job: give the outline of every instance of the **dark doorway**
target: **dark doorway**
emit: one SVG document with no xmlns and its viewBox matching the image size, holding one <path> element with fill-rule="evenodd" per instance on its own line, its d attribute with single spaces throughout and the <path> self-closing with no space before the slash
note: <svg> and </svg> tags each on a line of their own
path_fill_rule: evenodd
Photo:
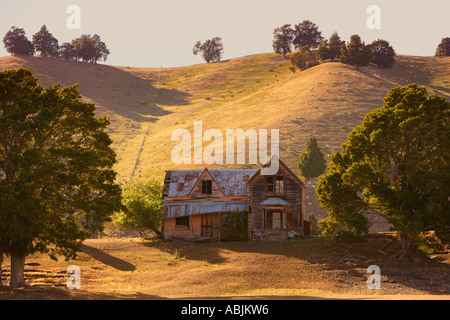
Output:
<svg viewBox="0 0 450 320">
<path fill-rule="evenodd" d="M 206 237 L 212 237 L 213 235 L 213 229 L 212 214 L 203 214 L 205 215 L 201 215 L 201 236 Z"/>
</svg>

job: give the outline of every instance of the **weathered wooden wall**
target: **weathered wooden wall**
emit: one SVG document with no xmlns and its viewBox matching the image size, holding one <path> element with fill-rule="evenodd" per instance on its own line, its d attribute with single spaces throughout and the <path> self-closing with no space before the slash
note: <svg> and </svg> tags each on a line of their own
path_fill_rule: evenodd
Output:
<svg viewBox="0 0 450 320">
<path fill-rule="evenodd" d="M 184 229 L 176 229 L 176 219 L 168 219 L 163 221 L 164 233 L 164 239 L 172 239 L 176 238 L 185 239 L 191 239 L 195 238 L 195 239 L 203 237 L 201 233 L 202 228 L 201 227 L 201 215 L 190 216 L 190 224 L 188 230 Z M 218 218 L 218 214 L 212 214 L 213 233 L 213 237 L 219 237 L 218 223 L 219 219 Z"/>
<path fill-rule="evenodd" d="M 280 175 L 284 177 L 284 193 L 280 194 L 266 192 L 266 176 L 260 174 L 251 181 L 248 186 L 248 193 L 250 213 L 249 218 L 249 232 L 251 238 L 253 233 L 257 234 L 261 232 L 263 227 L 263 209 L 260 205 L 263 201 L 269 198 L 278 198 L 288 202 L 293 206 L 286 209 L 288 216 L 288 225 L 292 226 L 292 228 L 301 228 L 301 224 L 303 220 L 303 215 L 305 203 L 305 192 L 297 179 L 280 163 L 279 170 L 276 176 Z M 267 230 L 265 233 L 274 237 L 278 234 L 288 233 L 281 230 Z"/>
</svg>

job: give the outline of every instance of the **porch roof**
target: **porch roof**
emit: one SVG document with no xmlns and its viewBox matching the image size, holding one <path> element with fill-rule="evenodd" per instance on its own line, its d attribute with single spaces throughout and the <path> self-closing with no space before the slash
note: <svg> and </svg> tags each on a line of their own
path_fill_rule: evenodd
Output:
<svg viewBox="0 0 450 320">
<path fill-rule="evenodd" d="M 278 198 L 269 198 L 260 203 L 260 206 L 266 207 L 273 206 L 292 206 L 292 204 L 282 199 Z"/>
<path fill-rule="evenodd" d="M 187 216 L 204 214 L 243 211 L 248 210 L 248 200 L 241 200 L 243 201 L 212 202 L 188 203 L 164 204 L 164 210 L 163 219 L 170 219 L 182 217 Z"/>
</svg>

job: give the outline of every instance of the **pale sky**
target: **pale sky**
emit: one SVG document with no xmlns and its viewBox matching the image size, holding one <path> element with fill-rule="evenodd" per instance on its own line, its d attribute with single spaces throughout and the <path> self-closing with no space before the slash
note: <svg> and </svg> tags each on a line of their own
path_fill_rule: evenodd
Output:
<svg viewBox="0 0 450 320">
<path fill-rule="evenodd" d="M 450 0 L 429 0 L 425 1 L 409 0 L 324 0 L 317 1 L 291 0 L 158 0 L 128 0 L 124 1 L 90 0 L 0 0 L 0 39 L 13 26 L 24 28 L 29 39 L 45 24 L 51 33 L 58 39 L 60 44 L 68 42 L 82 34 L 99 34 L 111 52 L 106 63 L 118 66 L 153 67 L 172 67 L 203 63 L 201 57 L 192 55 L 192 48 L 197 41 L 203 41 L 217 36 L 222 38 L 225 51 L 223 60 L 254 54 L 272 52 L 273 29 L 286 24 L 296 25 L 304 20 L 310 20 L 317 24 L 324 37 L 328 39 L 335 30 L 347 42 L 352 34 L 358 34 L 367 44 L 377 39 L 388 40 L 398 54 L 408 55 L 433 56 L 437 46 L 443 37 L 450 37 Z M 81 29 L 70 30 L 66 25 L 69 15 L 66 11 L 69 5 L 77 5 L 81 11 Z M 366 9 L 372 4 L 380 7 L 381 30 L 370 30 L 366 23 L 370 15 Z M 0 47 L 0 56 L 8 55 L 1 42 Z"/>
</svg>

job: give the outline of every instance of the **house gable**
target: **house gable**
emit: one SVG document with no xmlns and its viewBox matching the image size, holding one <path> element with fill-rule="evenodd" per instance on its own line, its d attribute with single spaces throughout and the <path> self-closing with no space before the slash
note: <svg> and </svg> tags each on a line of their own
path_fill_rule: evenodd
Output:
<svg viewBox="0 0 450 320">
<path fill-rule="evenodd" d="M 279 165 L 279 169 L 276 175 L 281 174 L 284 172 L 291 176 L 296 183 L 303 189 L 307 189 L 304 183 L 299 179 L 297 175 L 290 170 L 288 166 L 287 166 L 279 159 L 278 158 Z M 272 161 L 275 156 L 274 156 L 265 164 L 251 177 L 250 178 L 247 183 L 249 185 L 253 183 L 257 180 L 257 178 L 261 176 L 261 169 L 263 168 L 270 167 Z"/>
<path fill-rule="evenodd" d="M 225 197 L 225 195 L 221 188 L 208 168 L 205 169 L 198 179 L 195 184 L 189 192 L 188 197 L 192 199 L 196 198 L 200 198 L 204 199 L 209 198 L 221 198 Z M 203 192 L 205 191 L 203 185 L 203 181 L 204 182 L 210 181 L 211 192 L 210 194 Z"/>
</svg>

